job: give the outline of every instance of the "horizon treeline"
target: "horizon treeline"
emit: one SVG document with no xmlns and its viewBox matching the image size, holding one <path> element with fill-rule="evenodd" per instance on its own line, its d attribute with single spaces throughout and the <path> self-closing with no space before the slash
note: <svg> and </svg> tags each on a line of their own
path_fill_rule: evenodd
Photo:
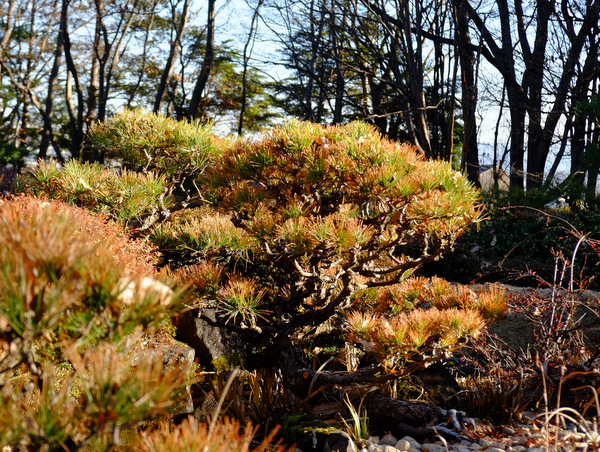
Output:
<svg viewBox="0 0 600 452">
<path fill-rule="evenodd" d="M 341 124 L 357 119 L 371 123 L 390 139 L 410 142 L 429 158 L 451 161 L 477 184 L 482 162 L 495 167 L 496 185 L 503 171 L 508 172 L 512 191 L 545 189 L 556 184 L 557 168 L 569 168 L 568 185 L 578 197 L 594 198 L 600 162 L 599 29 L 600 0 L 535 1 L 501 0 L 478 2 L 467 0 L 226 0 L 97 0 L 88 3 L 65 0 L 8 0 L 0 8 L 0 162 L 18 148 L 44 159 L 54 150 L 59 161 L 69 157 L 92 161 L 104 158 L 86 139 L 88 128 L 124 109 L 138 107 L 179 119 L 193 119 L 214 123 L 219 134 L 249 135 L 267 125 L 294 118 L 325 124 Z M 491 144 L 482 150 L 482 137 Z"/>
</svg>

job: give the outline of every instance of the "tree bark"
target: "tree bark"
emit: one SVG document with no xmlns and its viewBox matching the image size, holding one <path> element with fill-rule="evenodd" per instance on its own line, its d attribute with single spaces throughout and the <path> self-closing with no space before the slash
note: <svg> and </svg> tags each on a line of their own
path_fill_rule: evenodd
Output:
<svg viewBox="0 0 600 452">
<path fill-rule="evenodd" d="M 214 65 L 215 49 L 215 44 L 214 40 L 216 11 L 215 6 L 216 0 L 208 0 L 207 5 L 208 10 L 206 44 L 204 59 L 199 76 L 195 85 L 189 107 L 188 112 L 188 119 L 193 119 L 198 115 L 200 102 L 201 98 Z"/>
<path fill-rule="evenodd" d="M 500 73 L 504 77 L 511 121 L 510 130 L 510 152 L 509 156 L 510 164 L 510 190 L 522 191 L 524 187 L 524 170 L 525 121 L 527 104 L 526 95 L 516 77 L 515 63 L 513 53 L 513 46 L 511 34 L 511 15 L 509 11 L 507 0 L 497 0 L 502 38 L 501 47 L 497 44 L 495 39 L 480 16 L 468 0 L 460 2 L 455 0 L 455 6 L 464 8 L 465 12 L 478 30 L 481 35 L 481 51 L 486 58 Z"/>
<path fill-rule="evenodd" d="M 66 101 L 69 114 L 71 143 L 70 149 L 72 158 L 78 159 L 82 150 L 84 131 L 83 133 L 84 117 L 84 102 L 82 90 L 79 80 L 77 69 L 71 53 L 71 46 L 70 35 L 68 29 L 68 11 L 70 0 L 62 0 L 61 15 L 61 28 L 64 34 L 64 44 L 65 58 L 67 69 Z M 72 93 L 74 87 L 77 98 L 77 108 L 75 108 Z"/>
<path fill-rule="evenodd" d="M 385 4 L 370 0 L 361 0 L 362 4 L 373 13 L 389 37 L 390 45 L 389 55 L 381 55 L 381 48 L 373 49 L 375 60 L 383 67 L 382 72 L 387 72 L 379 83 L 393 87 L 400 96 L 398 103 L 402 105 L 403 118 L 409 139 L 425 157 L 432 157 L 432 149 L 427 112 L 427 103 L 424 90 L 424 80 L 422 48 L 423 44 L 422 16 L 421 5 L 419 1 L 414 3 L 415 10 L 411 11 L 408 2 L 398 1 L 394 2 L 394 10 L 396 17 L 391 16 Z M 392 131 L 388 130 L 387 135 L 393 138 Z M 402 55 L 402 65 L 398 57 Z"/>
<path fill-rule="evenodd" d="M 259 15 L 259 10 L 265 0 L 259 0 L 255 8 L 250 27 L 247 40 L 244 46 L 243 53 L 242 89 L 240 113 L 238 124 L 238 131 L 237 129 L 238 137 L 242 135 L 245 114 L 247 103 L 247 91 L 248 65 L 253 46 L 253 42 Z"/>
<path fill-rule="evenodd" d="M 336 78 L 335 87 L 335 100 L 333 114 L 332 124 L 338 124 L 342 122 L 343 116 L 344 97 L 345 87 L 345 80 L 343 70 L 343 56 L 342 52 L 343 44 L 341 43 L 340 28 L 336 23 L 335 0 L 332 0 L 330 15 L 330 22 L 332 44 L 335 63 L 335 72 Z M 341 21 L 343 25 L 345 21 L 345 17 L 344 16 Z"/>
<path fill-rule="evenodd" d="M 159 0 L 152 0 L 152 2 L 149 6 L 151 11 L 149 14 L 144 32 L 144 41 L 142 46 L 141 61 L 136 81 L 133 85 L 131 89 L 128 90 L 127 108 L 131 108 L 142 86 L 142 83 L 146 75 L 146 70 L 148 63 L 148 51 L 150 40 L 150 35 L 155 23 L 156 12 L 155 11 Z"/>
<path fill-rule="evenodd" d="M 533 178 L 532 183 L 533 188 L 537 186 L 540 175 L 543 175 L 544 165 L 549 152 L 557 125 L 566 112 L 566 104 L 572 91 L 571 83 L 576 67 L 581 59 L 583 46 L 588 39 L 593 39 L 598 29 L 598 18 L 600 14 L 600 0 L 596 0 L 592 3 L 588 4 L 585 16 L 584 16 L 577 34 L 573 36 L 568 54 L 564 64 L 559 82 L 555 90 L 554 101 L 547 116 L 544 126 L 540 133 L 541 139 L 535 141 L 536 146 L 531 148 L 528 155 L 532 162 L 531 172 Z"/>
<path fill-rule="evenodd" d="M 88 88 L 87 110 L 86 117 L 86 121 L 88 125 L 93 123 L 97 119 L 98 111 L 98 98 L 100 79 L 100 70 L 101 48 L 102 18 L 104 7 L 104 0 L 95 0 L 96 9 L 95 14 L 95 19 L 94 34 L 92 48 L 92 59 L 90 69 L 90 78 Z"/>
<path fill-rule="evenodd" d="M 402 41 L 406 57 L 406 68 L 408 73 L 410 89 L 410 97 L 409 97 L 411 113 L 413 120 L 416 140 L 415 144 L 427 158 L 432 158 L 432 150 L 426 111 L 427 107 L 424 89 L 424 73 L 422 53 L 422 38 L 421 29 L 422 25 L 420 4 L 419 0 L 415 2 L 415 17 L 411 17 L 411 13 L 409 9 L 409 3 L 404 1 L 397 4 L 398 18 L 402 26 L 403 32 L 403 37 Z M 415 31 L 413 34 L 413 26 Z"/>
<path fill-rule="evenodd" d="M 528 116 L 528 149 L 526 189 L 540 188 L 543 182 L 545 165 L 549 149 L 543 151 L 542 106 L 542 95 L 549 21 L 555 7 L 555 0 L 540 0 L 537 4 L 536 31 L 533 50 L 530 49 L 525 28 L 525 19 L 523 14 L 521 0 L 515 0 L 515 7 L 517 14 L 517 27 L 520 37 L 519 42 L 522 50 L 525 67 L 522 82 L 524 90 L 527 94 L 528 104 L 527 112 Z"/>
<path fill-rule="evenodd" d="M 468 28 L 468 18 L 463 4 L 465 0 L 455 1 L 454 9 L 455 19 L 455 30 L 457 45 L 457 50 L 460 62 L 461 72 L 461 93 L 464 127 L 464 132 L 461 167 L 466 173 L 469 180 L 478 187 L 480 186 L 479 177 L 479 157 L 476 132 L 477 130 L 476 115 L 477 99 L 477 89 L 475 77 L 475 56 L 472 50 Z"/>
<path fill-rule="evenodd" d="M 55 97 L 55 93 L 59 70 L 61 63 L 61 59 L 64 52 L 64 30 L 59 26 L 56 45 L 54 60 L 48 82 L 48 90 L 46 98 L 43 119 L 43 126 L 38 157 L 42 159 L 46 157 L 49 146 L 52 144 L 57 154 L 59 161 L 64 162 L 60 149 L 54 143 L 54 138 L 52 125 L 53 115 L 53 109 Z"/>
<path fill-rule="evenodd" d="M 165 67 L 161 75 L 161 79 L 157 91 L 154 103 L 153 110 L 154 113 L 158 113 L 162 108 L 162 104 L 166 90 L 175 68 L 175 62 L 180 51 L 181 47 L 181 42 L 186 28 L 189 10 L 189 0 L 184 0 L 184 2 L 178 26 L 177 25 L 176 35 L 171 44 L 169 53 Z M 173 13 L 172 11 L 173 22 L 175 22 L 176 12 L 175 6 L 173 6 Z"/>
<path fill-rule="evenodd" d="M 119 63 L 122 49 L 126 38 L 136 16 L 139 0 L 134 0 L 130 6 L 131 10 L 126 18 L 125 13 L 120 14 L 118 24 L 113 33 L 114 38 L 111 43 L 109 39 L 109 33 L 103 20 L 101 24 L 102 28 L 102 35 L 104 43 L 103 55 L 100 59 L 100 77 L 98 107 L 98 116 L 97 120 L 102 121 L 106 118 L 107 110 L 107 105 L 111 88 L 111 83 L 112 77 Z"/>
</svg>

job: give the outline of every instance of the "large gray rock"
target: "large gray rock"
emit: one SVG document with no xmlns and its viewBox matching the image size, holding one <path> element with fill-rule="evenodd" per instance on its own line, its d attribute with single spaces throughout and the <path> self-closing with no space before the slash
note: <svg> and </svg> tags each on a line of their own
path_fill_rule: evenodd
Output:
<svg viewBox="0 0 600 452">
<path fill-rule="evenodd" d="M 325 439 L 323 448 L 323 452 L 356 452 L 357 450 L 353 440 L 348 433 L 341 431 L 337 431 L 329 434 Z"/>
<path fill-rule="evenodd" d="M 213 308 L 206 308 L 187 311 L 180 317 L 177 327 L 177 340 L 184 342 L 194 349 L 200 364 L 206 367 L 211 366 L 220 370 L 225 370 L 240 364 L 252 349 L 247 340 L 228 328 L 210 325 L 217 320 L 217 311 Z M 207 317 L 207 321 L 202 317 Z"/>
<path fill-rule="evenodd" d="M 166 370 L 171 370 L 179 367 L 184 372 L 192 372 L 195 365 L 195 350 L 184 344 L 176 342 L 171 339 L 171 341 L 154 343 L 150 346 L 144 346 L 143 341 L 129 352 L 129 358 L 131 366 L 135 366 L 143 362 L 162 362 Z M 176 414 L 192 413 L 194 409 L 190 386 L 187 386 L 185 395 L 179 401 L 175 409 Z"/>
</svg>

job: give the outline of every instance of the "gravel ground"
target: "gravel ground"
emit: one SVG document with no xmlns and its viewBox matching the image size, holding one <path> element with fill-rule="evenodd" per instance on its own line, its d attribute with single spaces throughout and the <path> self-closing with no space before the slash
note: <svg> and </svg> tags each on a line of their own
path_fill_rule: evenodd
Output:
<svg viewBox="0 0 600 452">
<path fill-rule="evenodd" d="M 592 422 L 567 423 L 560 427 L 553 425 L 546 429 L 543 419 L 539 416 L 535 417 L 533 413 L 525 413 L 522 423 L 496 429 L 492 429 L 483 424 L 477 425 L 474 431 L 471 426 L 467 436 L 474 439 L 457 443 L 451 443 L 444 440 L 420 442 L 410 437 L 397 438 L 388 434 L 382 437 L 372 437 L 365 441 L 357 442 L 355 450 L 359 452 L 396 452 L 401 451 L 418 452 L 444 452 L 448 451 L 463 452 L 476 451 L 497 452 L 501 451 L 510 452 L 543 452 L 550 451 L 563 452 L 596 451 L 600 450 L 600 424 Z"/>
</svg>

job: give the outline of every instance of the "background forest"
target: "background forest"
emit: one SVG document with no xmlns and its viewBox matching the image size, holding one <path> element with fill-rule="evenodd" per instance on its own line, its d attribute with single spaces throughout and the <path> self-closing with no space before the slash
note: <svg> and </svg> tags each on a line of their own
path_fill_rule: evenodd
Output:
<svg viewBox="0 0 600 452">
<path fill-rule="evenodd" d="M 358 119 L 374 124 L 386 137 L 415 144 L 425 156 L 451 161 L 478 185 L 478 172 L 493 168 L 493 183 L 507 184 L 502 172 L 509 174 L 512 192 L 560 186 L 561 195 L 580 200 L 586 191 L 589 204 L 594 196 L 600 162 L 598 147 L 599 12 L 600 0 L 489 1 L 387 0 L 130 0 L 96 0 L 92 2 L 12 0 L 3 3 L 0 28 L 0 157 L 7 161 L 25 150 L 42 158 L 52 153 L 60 160 L 69 156 L 102 161 L 85 141 L 88 128 L 125 107 L 140 107 L 176 118 L 197 118 L 214 122 L 220 134 L 249 135 L 263 126 L 291 116 L 320 123 L 338 124 Z"/>
</svg>

